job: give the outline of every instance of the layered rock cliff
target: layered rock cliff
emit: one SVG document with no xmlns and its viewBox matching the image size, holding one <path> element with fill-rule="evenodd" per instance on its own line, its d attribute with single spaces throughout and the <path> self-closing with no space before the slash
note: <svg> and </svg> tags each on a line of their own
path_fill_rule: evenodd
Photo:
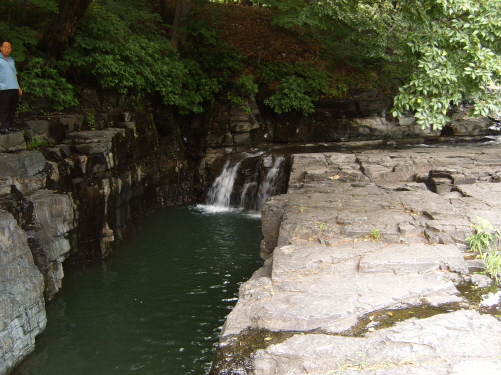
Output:
<svg viewBox="0 0 501 375">
<path fill-rule="evenodd" d="M 35 336 L 43 330 L 46 324 L 44 301 L 51 300 L 63 284 L 64 262 L 78 262 L 105 258 L 115 251 L 125 237 L 132 234 L 135 227 L 147 213 L 158 208 L 190 201 L 193 196 L 194 169 L 186 158 L 179 134 L 160 138 L 150 116 L 137 114 L 135 121 L 116 121 L 114 127 L 97 130 L 83 130 L 84 116 L 73 114 L 52 116 L 24 121 L 24 131 L 0 136 L 0 222 L 0 273 L 1 277 L 0 300 L 0 339 L 1 347 L 0 374 L 7 373 L 34 348 Z"/>
</svg>

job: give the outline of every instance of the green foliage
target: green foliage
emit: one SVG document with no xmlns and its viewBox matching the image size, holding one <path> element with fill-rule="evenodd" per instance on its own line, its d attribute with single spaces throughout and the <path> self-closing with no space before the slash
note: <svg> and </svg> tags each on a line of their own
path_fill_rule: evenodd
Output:
<svg viewBox="0 0 501 375">
<path fill-rule="evenodd" d="M 157 37 L 160 33 L 158 26 L 159 18 L 147 11 L 144 3 L 138 2 L 133 4 L 129 1 L 122 2 L 100 1 L 95 1 L 89 9 L 87 18 L 81 29 L 77 32 L 73 46 L 65 52 L 64 59 L 62 65 L 106 88 L 113 88 L 123 94 L 138 92 L 144 93 L 161 92 L 166 103 L 173 103 L 181 89 L 183 75 L 186 71 L 183 65 L 170 48 L 167 40 Z"/>
<path fill-rule="evenodd" d="M 235 107 L 238 106 L 244 107 L 245 105 L 245 100 L 242 96 L 233 94 L 232 92 L 228 92 L 227 96 L 230 102 L 230 105 Z"/>
<path fill-rule="evenodd" d="M 491 243 L 500 236 L 500 231 L 494 228 L 490 222 L 486 220 L 481 218 L 477 218 L 477 223 L 472 225 L 472 229 L 474 230 L 474 234 L 472 234 L 465 239 L 469 246 L 472 251 L 478 253 L 482 255 L 484 250 L 491 248 Z"/>
<path fill-rule="evenodd" d="M 258 91 L 258 85 L 254 81 L 254 77 L 251 75 L 241 75 L 237 80 L 234 85 L 234 89 L 227 94 L 229 100 L 232 106 L 239 106 L 246 111 L 250 113 L 250 109 L 246 98 L 253 98 Z"/>
<path fill-rule="evenodd" d="M 26 146 L 27 150 L 31 151 L 35 150 L 39 150 L 42 148 L 48 147 L 49 143 L 40 135 L 36 135 L 33 137 L 28 141 Z"/>
<path fill-rule="evenodd" d="M 195 30 L 189 37 L 199 43 L 189 43 L 181 58 L 171 48 L 159 15 L 152 13 L 145 2 L 129 0 L 119 2 L 104 0 L 97 0 L 92 3 L 84 23 L 76 34 L 74 44 L 64 55 L 63 66 L 87 81 L 91 81 L 105 88 L 112 88 L 123 94 L 130 95 L 149 95 L 160 94 L 164 103 L 177 106 L 181 113 L 200 112 L 204 110 L 203 103 L 213 100 L 215 93 L 221 90 L 223 82 L 237 69 L 242 67 L 242 58 L 236 51 L 223 43 L 215 30 L 209 30 L 203 27 L 196 29 L 188 25 L 189 30 Z"/>
<path fill-rule="evenodd" d="M 495 279 L 497 284 L 499 282 L 499 276 L 501 273 L 501 253 L 499 249 L 491 249 L 491 246 L 496 239 L 500 237 L 501 233 L 498 229 L 494 228 L 490 222 L 481 218 L 477 218 L 477 224 L 471 225 L 475 233 L 467 237 L 466 240 L 471 250 L 478 253 L 478 257 L 482 259 L 486 266 L 486 273 Z"/>
<path fill-rule="evenodd" d="M 235 88 L 243 95 L 245 95 L 251 98 L 255 98 L 254 97 L 257 93 L 259 89 L 259 88 L 258 84 L 254 82 L 254 77 L 251 75 L 241 75 L 235 84 Z"/>
<path fill-rule="evenodd" d="M 379 241 L 381 239 L 381 235 L 378 229 L 372 229 L 369 234 L 368 237 L 373 241 Z"/>
<path fill-rule="evenodd" d="M 496 280 L 496 283 L 499 283 L 499 276 L 501 273 L 501 252 L 497 250 L 488 252 L 482 254 L 482 258 L 487 267 L 485 272 Z"/>
<path fill-rule="evenodd" d="M 314 108 L 313 101 L 316 99 L 308 94 L 309 87 L 305 79 L 295 76 L 290 76 L 283 79 L 274 94 L 263 102 L 273 108 L 275 112 L 280 113 L 295 111 L 299 111 L 306 115 L 314 112 Z"/>
<path fill-rule="evenodd" d="M 451 105 L 456 105 L 465 100 L 473 102 L 475 106 L 472 114 L 484 116 L 501 111 L 501 46 L 498 41 L 501 36 L 501 0 L 408 0 L 392 1 L 320 0 L 312 3 L 307 0 L 264 0 L 264 4 L 271 6 L 276 15 L 275 21 L 281 26 L 288 27 L 306 26 L 325 47 L 331 58 L 338 59 L 355 66 L 383 66 L 390 63 L 404 81 L 394 101 L 393 116 L 400 116 L 407 111 L 413 111 L 419 123 L 424 127 L 442 128 L 448 121 L 447 112 Z"/>
<path fill-rule="evenodd" d="M 89 108 L 85 109 L 85 117 L 84 119 L 87 126 L 90 130 L 97 130 L 102 129 L 104 124 L 102 123 L 98 123 L 96 120 L 96 112 L 94 108 Z"/>
<path fill-rule="evenodd" d="M 318 228 L 323 232 L 327 229 L 327 223 L 323 222 L 318 222 L 316 223 Z"/>
<path fill-rule="evenodd" d="M 500 47 L 498 41 L 501 34 L 501 4 L 500 0 L 490 1 L 483 0 L 473 2 L 466 0 L 447 1 L 443 0 L 428 0 L 423 2 L 413 1 L 406 1 L 401 13 L 404 24 L 414 25 L 412 29 L 408 27 L 405 38 L 400 46 L 400 52 L 407 63 L 415 67 L 408 83 L 401 88 L 394 102 L 395 110 L 393 115 L 398 116 L 406 110 L 413 110 L 418 121 L 424 127 L 433 125 L 439 128 L 448 122 L 447 111 L 451 104 L 456 105 L 465 100 L 474 101 L 475 107 L 473 114 L 484 116 L 501 111 L 501 93 L 500 89 L 501 65 Z"/>
<path fill-rule="evenodd" d="M 183 66 L 186 70 L 182 78 L 180 89 L 175 96 L 173 95 L 169 104 L 173 104 L 178 106 L 181 113 L 185 114 L 190 112 L 201 113 L 204 109 L 202 105 L 205 102 L 211 102 L 214 98 L 214 94 L 220 90 L 222 86 L 222 79 L 211 77 L 210 73 L 206 72 L 202 65 L 195 60 L 187 59 L 183 59 L 182 62 Z"/>
<path fill-rule="evenodd" d="M 36 36 L 36 32 L 28 27 L 20 26 L 9 26 L 7 22 L 0 21 L 0 34 L 3 38 L 8 40 L 12 42 L 13 46 L 12 56 L 16 62 L 16 66 L 19 71 L 19 64 L 26 60 L 27 52 L 30 47 L 34 46 L 37 42 Z"/>
<path fill-rule="evenodd" d="M 78 103 L 74 95 L 74 87 L 66 81 L 66 79 L 60 76 L 56 69 L 46 65 L 43 59 L 39 58 L 35 58 L 31 60 L 22 74 L 22 86 L 24 94 L 23 101 L 28 101 L 25 104 L 29 105 L 41 98 L 46 99 L 51 103 L 53 110 L 59 111 L 74 106 Z"/>
<path fill-rule="evenodd" d="M 58 9 L 59 1 L 55 0 L 29 0 L 24 3 L 27 3 L 26 6 L 38 8 L 40 10 L 56 13 L 58 12 Z"/>
<path fill-rule="evenodd" d="M 191 18 L 187 20 L 188 42 L 183 51 L 182 56 L 182 62 L 188 69 L 188 75 L 184 78 L 183 89 L 179 99 L 186 102 L 184 108 L 192 108 L 194 112 L 201 112 L 204 108 L 200 105 L 206 101 L 210 102 L 214 99 L 214 95 L 222 89 L 223 85 L 227 83 L 233 75 L 244 67 L 244 57 L 238 53 L 236 49 L 221 39 L 221 37 L 218 32 L 210 27 L 208 23 L 201 19 Z"/>
<path fill-rule="evenodd" d="M 304 64 L 299 64 L 293 65 L 282 63 L 268 63 L 260 67 L 259 76 L 262 82 L 266 84 L 277 84 L 275 93 L 263 102 L 273 108 L 275 112 L 280 113 L 295 111 L 299 111 L 306 115 L 314 112 L 314 102 L 318 99 L 320 95 L 328 93 L 330 78 L 327 73 Z"/>
<path fill-rule="evenodd" d="M 22 1 L 0 1 L 0 36 L 4 39 L 10 40 L 13 44 L 13 50 L 12 55 L 17 63 L 25 61 L 28 56 L 28 51 L 34 47 L 38 41 L 37 38 L 37 33 L 44 25 L 53 14 L 58 12 L 58 7 L 59 1 L 55 0 L 26 0 Z"/>
<path fill-rule="evenodd" d="M 245 58 L 232 46 L 223 40 L 217 30 L 213 29 L 205 20 L 190 18 L 187 21 L 188 42 L 182 54 L 183 58 L 195 61 L 208 73 L 211 78 L 222 80 L 227 79 L 244 67 Z"/>
</svg>

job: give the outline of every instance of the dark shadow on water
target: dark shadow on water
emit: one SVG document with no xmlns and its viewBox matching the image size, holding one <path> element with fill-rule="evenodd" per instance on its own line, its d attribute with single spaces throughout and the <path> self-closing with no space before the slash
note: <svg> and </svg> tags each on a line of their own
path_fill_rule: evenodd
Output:
<svg viewBox="0 0 501 375">
<path fill-rule="evenodd" d="M 36 339 L 36 351 L 15 370 L 14 375 L 103 375 L 132 373 L 148 375 L 205 374 L 210 368 L 221 325 L 235 303 L 239 285 L 263 264 L 258 255 L 261 236 L 259 219 L 240 211 L 208 214 L 193 207 L 176 207 L 153 213 L 140 227 L 133 240 L 124 244 L 116 255 L 103 262 L 66 269 L 62 290 L 48 306 L 48 325 L 46 331 Z"/>
</svg>

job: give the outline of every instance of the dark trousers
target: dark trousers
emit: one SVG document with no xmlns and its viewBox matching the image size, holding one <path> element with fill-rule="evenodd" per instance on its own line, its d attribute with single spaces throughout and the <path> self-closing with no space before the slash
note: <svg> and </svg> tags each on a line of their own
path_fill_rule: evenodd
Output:
<svg viewBox="0 0 501 375">
<path fill-rule="evenodd" d="M 9 128 L 13 127 L 15 115 L 16 113 L 19 101 L 19 89 L 11 89 L 9 90 L 0 90 L 0 128 Z"/>
</svg>

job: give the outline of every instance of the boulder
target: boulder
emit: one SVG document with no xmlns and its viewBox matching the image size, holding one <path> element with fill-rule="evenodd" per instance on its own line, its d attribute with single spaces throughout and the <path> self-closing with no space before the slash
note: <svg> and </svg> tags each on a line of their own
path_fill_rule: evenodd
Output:
<svg viewBox="0 0 501 375">
<path fill-rule="evenodd" d="M 21 132 L 14 132 L 7 134 L 0 134 L 0 153 L 7 152 L 13 152 L 26 149 L 26 144 L 24 136 Z"/>
</svg>

